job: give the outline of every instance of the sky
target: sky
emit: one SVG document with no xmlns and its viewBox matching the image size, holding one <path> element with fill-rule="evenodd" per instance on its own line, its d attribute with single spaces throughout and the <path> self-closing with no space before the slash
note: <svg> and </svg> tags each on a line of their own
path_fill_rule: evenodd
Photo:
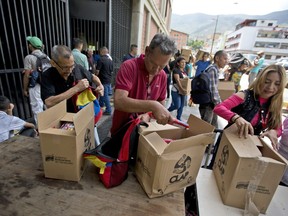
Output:
<svg viewBox="0 0 288 216">
<path fill-rule="evenodd" d="M 288 9 L 288 0 L 173 0 L 172 11 L 173 14 L 184 15 L 186 14 L 201 13 L 212 15 L 242 14 L 251 15 L 265 15 L 272 12 L 286 10 Z"/>
</svg>

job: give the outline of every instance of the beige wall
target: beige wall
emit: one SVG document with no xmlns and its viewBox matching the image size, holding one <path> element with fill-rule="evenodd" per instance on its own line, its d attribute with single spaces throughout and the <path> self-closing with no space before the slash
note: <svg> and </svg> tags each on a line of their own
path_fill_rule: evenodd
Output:
<svg viewBox="0 0 288 216">
<path fill-rule="evenodd" d="M 162 32 L 169 35 L 170 30 L 171 14 L 171 10 L 172 0 L 133 0 L 132 11 L 131 39 L 131 44 L 135 43 L 142 49 L 138 49 L 139 54 L 144 52 L 145 48 L 150 42 L 154 35 L 159 32 Z"/>
</svg>

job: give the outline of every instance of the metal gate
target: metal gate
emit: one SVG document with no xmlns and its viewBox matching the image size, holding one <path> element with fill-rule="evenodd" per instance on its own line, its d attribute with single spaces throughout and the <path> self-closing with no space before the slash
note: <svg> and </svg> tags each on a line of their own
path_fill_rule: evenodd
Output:
<svg viewBox="0 0 288 216">
<path fill-rule="evenodd" d="M 26 36 L 38 36 L 42 40 L 45 47 L 44 53 L 50 54 L 51 48 L 57 44 L 63 44 L 70 45 L 70 34 L 68 18 L 69 18 L 68 5 L 68 0 L 4 0 L 0 0 L 0 67 L 0 95 L 4 95 L 10 99 L 15 106 L 14 111 L 14 115 L 24 119 L 26 119 L 32 116 L 29 103 L 29 99 L 23 96 L 22 78 L 23 64 L 24 58 L 29 52 L 26 40 Z"/>
</svg>

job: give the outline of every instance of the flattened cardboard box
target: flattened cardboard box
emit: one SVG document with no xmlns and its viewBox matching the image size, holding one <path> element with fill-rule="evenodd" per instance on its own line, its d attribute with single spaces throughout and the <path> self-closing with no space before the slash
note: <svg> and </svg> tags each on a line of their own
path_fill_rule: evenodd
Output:
<svg viewBox="0 0 288 216">
<path fill-rule="evenodd" d="M 283 157 L 273 150 L 261 139 L 256 136 L 248 136 L 248 139 L 242 138 L 240 139 L 237 134 L 237 128 L 233 125 L 224 131 L 221 140 L 215 161 L 213 169 L 218 187 L 223 203 L 227 205 L 244 209 L 246 200 L 245 198 L 248 191 L 252 193 L 252 201 L 261 213 L 265 213 L 270 203 L 287 166 L 287 162 Z"/>
<path fill-rule="evenodd" d="M 221 100 L 223 101 L 230 97 L 231 96 L 235 93 L 234 84 L 233 82 L 227 81 L 219 81 L 218 84 L 218 89 Z"/>
<path fill-rule="evenodd" d="M 84 151 L 88 149 L 94 148 L 95 144 L 94 137 L 94 115 L 93 104 L 91 103 L 77 113 L 66 113 L 66 101 L 62 101 L 62 102 L 38 114 L 38 122 L 42 157 L 44 169 L 45 177 L 59 179 L 75 181 L 79 181 L 84 171 L 86 164 L 82 156 Z M 60 129 L 60 125 L 64 122 L 73 122 L 75 129 L 71 131 Z"/>
<path fill-rule="evenodd" d="M 140 134 L 139 140 L 137 157 L 135 171 L 137 178 L 144 190 L 150 198 L 161 196 L 178 190 L 195 183 L 196 179 L 201 163 L 207 145 L 213 142 L 214 136 L 214 127 L 197 117 L 192 115 L 189 116 L 188 123 L 190 126 L 189 130 L 180 128 L 163 130 L 147 134 L 146 135 Z M 172 139 L 173 141 L 168 144 L 162 138 Z"/>
</svg>

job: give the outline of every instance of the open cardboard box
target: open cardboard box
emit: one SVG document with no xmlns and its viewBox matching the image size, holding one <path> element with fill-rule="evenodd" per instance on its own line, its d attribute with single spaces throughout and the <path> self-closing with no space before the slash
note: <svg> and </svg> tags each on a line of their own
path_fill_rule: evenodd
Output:
<svg viewBox="0 0 288 216">
<path fill-rule="evenodd" d="M 188 122 L 190 128 L 188 129 L 179 128 L 163 130 L 146 134 L 140 134 L 138 147 L 138 151 L 135 169 L 135 171 L 137 178 L 144 190 L 150 198 L 161 196 L 165 194 L 170 193 L 188 186 L 194 184 L 202 161 L 206 146 L 214 141 L 214 127 L 196 116 L 190 115 Z M 164 138 L 173 140 L 168 144 L 163 140 Z"/>
<path fill-rule="evenodd" d="M 248 192 L 251 196 L 250 204 L 254 203 L 259 212 L 265 213 L 281 180 L 287 165 L 287 161 L 262 139 L 257 136 L 248 136 L 248 139 L 238 137 L 236 125 L 233 125 L 225 130 L 224 130 L 219 147 L 213 168 L 213 169 L 218 187 L 223 203 L 227 205 L 244 209 L 246 201 L 246 196 Z"/>
<path fill-rule="evenodd" d="M 146 124 L 149 126 L 140 125 L 139 130 L 139 134 L 145 135 L 150 133 L 159 131 L 164 130 L 170 130 L 170 129 L 174 130 L 179 128 L 175 126 L 170 124 L 162 125 L 157 123 L 156 120 L 152 119 L 151 121 Z"/>
<path fill-rule="evenodd" d="M 87 149 L 91 149 L 95 147 L 94 134 L 94 116 L 93 103 L 91 103 L 77 113 L 66 113 L 66 100 L 38 114 L 38 124 L 42 157 L 44 169 L 45 177 L 50 178 L 61 179 L 75 181 L 79 181 L 85 169 L 85 162 L 82 156 L 84 151 Z M 60 129 L 61 124 L 65 122 L 70 122 L 74 124 L 75 130 L 66 130 Z"/>
</svg>

